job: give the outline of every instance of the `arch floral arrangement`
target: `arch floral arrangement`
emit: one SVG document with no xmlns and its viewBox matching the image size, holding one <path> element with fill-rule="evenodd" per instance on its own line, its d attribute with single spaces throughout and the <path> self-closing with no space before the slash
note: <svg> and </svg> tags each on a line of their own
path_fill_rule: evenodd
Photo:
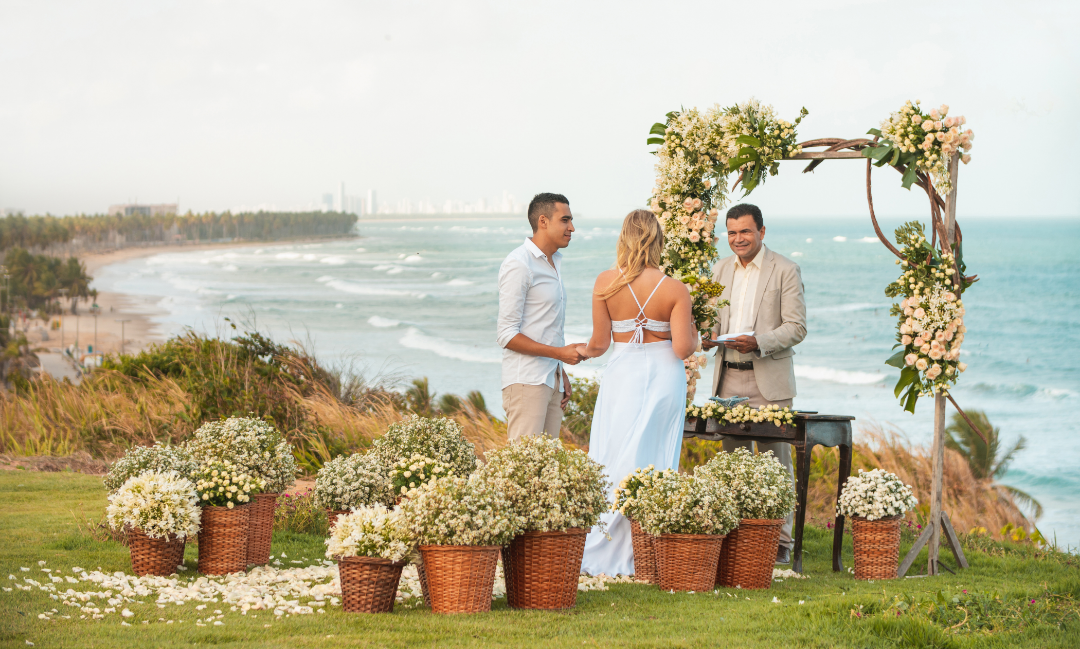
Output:
<svg viewBox="0 0 1080 649">
<path fill-rule="evenodd" d="M 962 239 L 958 226 L 954 241 L 946 230 L 942 214 L 956 161 L 969 162 L 974 135 L 963 116 L 950 116 L 948 105 L 924 112 L 919 101 L 909 101 L 868 133 L 873 139 L 825 138 L 799 142 L 796 129 L 808 112 L 804 107 L 792 122 L 779 118 L 772 107 L 753 99 L 744 103 L 702 111 L 695 108 L 667 113 L 665 122 L 653 124 L 647 144 L 657 144 L 656 184 L 649 202 L 665 233 L 663 271 L 689 286 L 693 302 L 693 314 L 699 333 L 708 334 L 717 321 L 717 312 L 728 303 L 719 299 L 725 288 L 712 280 L 712 268 L 718 257 L 714 229 L 731 191 L 741 184 L 745 196 L 778 172 L 781 159 L 811 159 L 803 148 L 825 147 L 824 154 L 854 151 L 867 159 L 867 195 L 871 218 L 879 239 L 899 258 L 904 274 L 886 289 L 888 297 L 905 297 L 892 311 L 898 320 L 896 340 L 902 349 L 886 362 L 902 369 L 896 392 L 906 409 L 913 411 L 918 397 L 945 393 L 966 367 L 957 360 L 964 331 L 961 295 L 977 278 L 963 276 Z M 891 166 L 902 174 L 902 186 L 908 190 L 913 184 L 926 191 L 931 203 L 932 238 L 928 244 L 918 221 L 907 223 L 895 232 L 902 252 L 884 237 L 874 214 L 870 182 L 871 167 Z M 699 352 L 685 361 L 690 401 L 706 357 Z M 811 161 L 804 172 L 810 172 L 825 160 L 822 155 Z M 933 336 L 917 337 L 916 323 Z M 729 177 L 737 172 L 737 179 L 729 187 Z"/>
</svg>

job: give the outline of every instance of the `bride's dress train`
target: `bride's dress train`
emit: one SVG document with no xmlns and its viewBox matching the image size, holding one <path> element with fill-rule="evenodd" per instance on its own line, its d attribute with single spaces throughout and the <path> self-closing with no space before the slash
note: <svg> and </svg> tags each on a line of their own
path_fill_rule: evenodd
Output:
<svg viewBox="0 0 1080 649">
<path fill-rule="evenodd" d="M 608 496 L 609 503 L 614 500 L 614 490 L 622 479 L 637 468 L 652 465 L 658 470 L 678 468 L 685 414 L 686 377 L 683 362 L 674 354 L 670 340 L 650 343 L 614 343 L 613 357 L 604 370 L 595 409 L 591 432 L 589 456 L 601 463 L 614 486 Z M 619 513 L 607 513 L 601 517 L 608 525 L 609 541 L 603 533 L 593 531 L 587 536 L 582 571 L 595 575 L 604 573 L 610 576 L 634 573 L 630 522 Z"/>
</svg>

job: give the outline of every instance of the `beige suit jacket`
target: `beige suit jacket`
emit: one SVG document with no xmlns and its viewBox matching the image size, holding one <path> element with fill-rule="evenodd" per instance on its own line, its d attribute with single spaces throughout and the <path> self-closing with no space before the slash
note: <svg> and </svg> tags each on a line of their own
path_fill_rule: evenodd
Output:
<svg viewBox="0 0 1080 649">
<path fill-rule="evenodd" d="M 766 247 L 754 297 L 755 305 L 754 330 L 759 349 L 752 352 L 755 378 L 762 396 L 772 402 L 796 397 L 796 386 L 793 368 L 794 346 L 806 337 L 806 310 L 801 271 L 797 264 Z M 730 299 L 737 256 L 733 254 L 717 263 L 714 269 L 713 279 L 725 287 L 721 299 Z M 718 394 L 723 376 L 723 347 L 719 347 L 715 356 L 712 394 Z M 715 335 L 724 335 L 730 331 L 731 307 L 724 307 L 719 314 L 719 320 L 713 331 Z"/>
</svg>

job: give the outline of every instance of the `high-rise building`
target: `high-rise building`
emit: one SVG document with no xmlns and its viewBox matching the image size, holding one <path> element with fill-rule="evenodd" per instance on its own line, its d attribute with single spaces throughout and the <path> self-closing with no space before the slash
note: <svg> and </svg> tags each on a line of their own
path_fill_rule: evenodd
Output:
<svg viewBox="0 0 1080 649">
<path fill-rule="evenodd" d="M 367 198 L 365 204 L 366 209 L 365 210 L 366 214 L 373 215 L 378 213 L 378 204 L 376 198 L 376 193 L 374 189 L 369 189 L 367 193 Z"/>
<path fill-rule="evenodd" d="M 345 186 L 343 181 L 341 181 L 339 187 L 338 202 L 337 206 L 339 212 L 343 212 L 343 213 L 347 211 L 347 206 L 345 192 Z"/>
<path fill-rule="evenodd" d="M 326 193 L 322 195 L 322 207 L 324 212 L 328 212 L 333 210 L 334 204 L 334 197 L 332 193 Z"/>
<path fill-rule="evenodd" d="M 173 214 L 178 214 L 178 204 L 141 204 L 133 203 L 131 204 L 117 204 L 109 206 L 108 214 L 111 216 L 131 216 L 135 215 L 148 216 L 155 216 Z"/>
</svg>

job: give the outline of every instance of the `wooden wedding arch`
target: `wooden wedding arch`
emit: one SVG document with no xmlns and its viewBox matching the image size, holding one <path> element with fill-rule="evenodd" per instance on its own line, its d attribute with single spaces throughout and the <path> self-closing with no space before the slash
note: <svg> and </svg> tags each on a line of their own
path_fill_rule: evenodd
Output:
<svg viewBox="0 0 1080 649">
<path fill-rule="evenodd" d="M 946 401 L 950 401 L 973 430 L 986 441 L 981 431 L 970 420 L 949 393 L 936 392 L 934 396 L 934 432 L 932 446 L 931 510 L 927 525 L 899 566 L 898 576 L 903 577 L 925 545 L 928 550 L 927 575 L 937 575 L 941 567 L 939 560 L 940 545 L 943 532 L 959 567 L 968 567 L 961 545 L 942 506 L 943 473 Z M 871 179 L 874 160 L 864 154 L 864 150 L 874 147 L 879 140 L 875 139 L 820 138 L 801 143 L 802 152 L 783 158 L 783 160 L 810 161 L 803 173 L 811 172 L 826 160 L 864 160 L 866 164 L 866 193 L 871 220 L 877 237 L 897 257 L 903 259 L 901 253 L 883 234 L 874 211 Z M 948 167 L 951 189 L 943 199 L 937 192 L 930 178 L 922 172 L 918 172 L 914 183 L 926 192 L 930 203 L 933 244 L 943 251 L 952 251 L 952 245 L 962 242 L 962 233 L 956 221 L 957 180 L 960 157 L 959 153 L 951 157 Z M 903 174 L 908 170 L 901 165 L 892 167 Z M 960 286 L 960 276 L 953 280 Z M 967 281 L 976 281 L 976 277 L 969 277 Z M 805 149 L 820 149 L 811 152 Z M 742 180 L 741 175 L 735 184 Z"/>
</svg>

